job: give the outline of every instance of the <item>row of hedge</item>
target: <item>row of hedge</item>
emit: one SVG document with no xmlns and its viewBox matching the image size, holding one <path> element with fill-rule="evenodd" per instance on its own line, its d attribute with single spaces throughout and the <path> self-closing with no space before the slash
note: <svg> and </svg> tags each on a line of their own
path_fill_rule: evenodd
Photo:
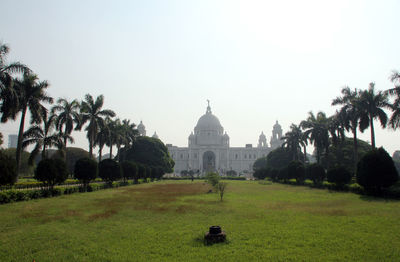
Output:
<svg viewBox="0 0 400 262">
<path fill-rule="evenodd" d="M 54 197 L 63 195 L 67 195 L 75 193 L 91 192 L 103 189 L 112 188 L 134 184 L 134 181 L 128 182 L 129 181 L 121 182 L 115 182 L 111 184 L 103 183 L 93 183 L 84 187 L 82 186 L 73 186 L 62 188 L 64 187 L 47 188 L 32 190 L 5 190 L 0 192 L 0 204 L 2 204 L 21 201 L 25 201 L 34 199 Z"/>
<path fill-rule="evenodd" d="M 163 180 L 204 180 L 205 178 L 204 176 L 200 176 L 198 177 L 165 177 L 164 176 Z M 246 178 L 244 177 L 226 176 L 221 176 L 220 179 L 225 180 L 246 180 Z"/>
<path fill-rule="evenodd" d="M 348 171 L 345 167 L 339 166 L 331 168 L 326 172 L 324 168 L 318 164 L 312 164 L 305 167 L 301 162 L 295 161 L 291 162 L 288 166 L 279 170 L 275 169 L 261 168 L 255 171 L 254 177 L 261 179 L 269 178 L 274 181 L 279 182 L 286 183 L 305 184 L 306 179 L 313 181 L 312 185 L 318 187 L 323 187 L 331 189 L 347 190 L 358 193 L 366 193 L 376 195 L 381 195 L 395 197 L 400 197 L 397 192 L 399 191 L 395 185 L 399 178 L 398 174 L 393 161 L 389 154 L 382 148 L 369 151 L 358 163 L 355 175 Z M 358 183 L 353 186 L 348 185 L 353 181 Z M 329 184 L 325 183 L 326 179 Z"/>
</svg>

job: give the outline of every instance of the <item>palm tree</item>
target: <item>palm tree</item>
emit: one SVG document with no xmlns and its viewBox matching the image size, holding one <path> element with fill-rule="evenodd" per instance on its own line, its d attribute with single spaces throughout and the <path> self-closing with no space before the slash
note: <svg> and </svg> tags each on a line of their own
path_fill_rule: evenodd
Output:
<svg viewBox="0 0 400 262">
<path fill-rule="evenodd" d="M 104 102 L 104 96 L 102 95 L 98 96 L 95 102 L 90 94 L 87 94 L 84 101 L 82 101 L 80 110 L 81 114 L 81 123 L 80 128 L 87 122 L 89 122 L 85 130 L 87 131 L 87 136 L 89 143 L 89 154 L 91 157 L 93 152 L 93 148 L 96 138 L 96 136 L 99 131 L 100 126 L 104 124 L 104 117 L 114 117 L 115 113 L 111 110 L 105 109 L 101 110 L 103 106 Z"/>
<path fill-rule="evenodd" d="M 98 161 L 100 162 L 102 159 L 102 151 L 104 146 L 109 139 L 111 133 L 106 121 L 104 121 L 104 123 L 100 126 L 100 130 L 96 137 L 95 143 L 96 144 L 94 145 L 99 147 L 99 156 Z"/>
<path fill-rule="evenodd" d="M 341 92 L 343 95 L 342 97 L 338 97 L 333 100 L 332 105 L 343 105 L 339 112 L 341 118 L 344 126 L 347 131 L 351 130 L 353 137 L 353 158 L 355 171 L 358 161 L 358 150 L 357 129 L 358 129 L 361 112 L 360 103 L 360 93 L 357 89 L 351 90 L 348 86 L 342 88 Z"/>
<path fill-rule="evenodd" d="M 325 113 L 319 111 L 316 116 L 310 111 L 308 118 L 300 123 L 300 127 L 305 130 L 305 134 L 309 139 L 312 144 L 314 144 L 316 150 L 317 156 L 317 162 L 320 163 L 321 155 L 324 150 L 327 157 L 328 156 L 329 146 L 328 118 L 327 118 Z"/>
<path fill-rule="evenodd" d="M 54 146 L 61 147 L 62 145 L 61 135 L 58 133 L 52 133 L 56 123 L 56 116 L 54 115 L 47 116 L 47 112 L 45 110 L 42 117 L 43 119 L 43 127 L 37 124 L 30 127 L 24 134 L 24 140 L 22 144 L 22 148 L 26 148 L 28 146 L 32 144 L 36 144 L 30 155 L 29 160 L 29 164 L 32 165 L 33 161 L 41 149 L 42 151 L 42 159 L 47 159 L 46 148 Z"/>
<path fill-rule="evenodd" d="M 393 71 L 393 72 L 390 79 L 394 83 L 395 87 L 384 92 L 392 96 L 395 96 L 393 104 L 389 105 L 392 112 L 392 114 L 389 121 L 389 126 L 395 130 L 396 129 L 400 127 L 400 73 L 396 71 Z"/>
<path fill-rule="evenodd" d="M 359 125 L 362 132 L 369 127 L 371 131 L 371 144 L 374 149 L 375 147 L 374 119 L 378 119 L 380 122 L 382 127 L 385 128 L 387 123 L 388 119 L 387 115 L 383 109 L 384 108 L 390 108 L 390 104 L 388 102 L 388 95 L 380 91 L 376 94 L 374 88 L 375 84 L 370 82 L 368 90 L 361 91 L 360 98 L 360 106 L 361 110 L 360 121 Z"/>
<path fill-rule="evenodd" d="M 10 63 L 11 64 L 6 63 L 6 57 L 9 52 L 9 48 L 7 45 L 0 43 L 0 103 L 0 111 L 2 114 L 1 118 L 1 122 L 6 122 L 10 117 L 14 120 L 19 110 L 18 93 L 14 87 L 14 81 L 12 75 L 15 73 L 29 73 L 30 69 L 26 66 L 18 62 Z"/>
<path fill-rule="evenodd" d="M 57 100 L 57 104 L 52 109 L 52 113 L 54 114 L 57 112 L 59 112 L 55 123 L 56 127 L 63 139 L 63 144 L 66 149 L 67 145 L 67 141 L 74 143 L 73 138 L 70 136 L 73 130 L 75 124 L 75 129 L 80 126 L 80 116 L 79 111 L 80 107 L 79 103 L 76 99 L 70 102 L 67 99 L 61 98 Z"/>
<path fill-rule="evenodd" d="M 305 147 L 306 145 L 304 140 L 304 136 L 299 126 L 292 124 L 290 127 L 290 131 L 285 134 L 281 139 L 284 140 L 282 147 L 286 147 L 293 155 L 293 160 L 296 161 L 299 159 L 298 154 L 300 150 L 301 152 L 301 147 Z"/>
<path fill-rule="evenodd" d="M 21 112 L 21 118 L 18 136 L 17 148 L 16 151 L 17 171 L 19 172 L 21 156 L 22 144 L 26 114 L 29 109 L 31 116 L 31 124 L 38 124 L 42 122 L 43 116 L 47 110 L 42 104 L 43 102 L 52 104 L 54 99 L 47 95 L 45 91 L 49 85 L 47 81 L 43 81 L 39 82 L 36 74 L 25 73 L 22 80 L 15 80 L 15 88 L 17 89 L 19 96 L 19 108 Z"/>
</svg>

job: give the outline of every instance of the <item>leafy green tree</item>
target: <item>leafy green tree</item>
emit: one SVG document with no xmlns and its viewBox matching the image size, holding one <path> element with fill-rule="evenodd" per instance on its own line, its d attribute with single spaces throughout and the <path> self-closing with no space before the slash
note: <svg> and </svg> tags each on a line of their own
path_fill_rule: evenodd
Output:
<svg viewBox="0 0 400 262">
<path fill-rule="evenodd" d="M 329 121 L 324 112 L 318 112 L 316 116 L 310 111 L 308 118 L 300 123 L 300 127 L 305 130 L 305 134 L 309 139 L 314 146 L 316 150 L 317 156 L 317 163 L 320 163 L 321 156 L 325 149 L 326 155 L 329 151 L 329 132 L 328 127 Z"/>
<path fill-rule="evenodd" d="M 98 165 L 96 161 L 91 158 L 85 157 L 87 158 L 82 158 L 76 161 L 74 171 L 74 177 L 82 182 L 85 188 L 87 188 L 88 184 L 97 177 L 98 173 Z"/>
<path fill-rule="evenodd" d="M 259 169 L 266 168 L 267 166 L 267 156 L 264 156 L 266 157 L 262 157 L 257 159 L 256 160 L 253 164 L 253 170 L 254 172 Z"/>
<path fill-rule="evenodd" d="M 58 114 L 55 123 L 57 129 L 59 133 L 63 140 L 63 144 L 66 149 L 68 141 L 72 143 L 75 142 L 71 136 L 72 131 L 76 128 L 80 126 L 80 116 L 79 111 L 80 107 L 79 103 L 76 99 L 71 102 L 63 98 L 59 98 L 57 101 L 57 105 L 53 106 L 52 110 L 52 114 Z"/>
<path fill-rule="evenodd" d="M 208 172 L 205 177 L 206 180 L 211 186 L 216 187 L 220 180 L 220 177 L 218 173 L 214 172 Z"/>
<path fill-rule="evenodd" d="M 67 169 L 66 165 L 64 161 L 60 159 L 44 159 L 39 162 L 39 163 L 35 171 L 35 175 L 34 178 L 42 182 L 47 186 L 53 189 L 54 185 L 62 183 L 67 179 L 68 175 Z"/>
<path fill-rule="evenodd" d="M 30 177 L 33 177 L 34 175 L 34 171 L 35 167 L 34 165 L 30 165 L 29 162 L 30 153 L 26 151 L 22 151 L 21 156 L 21 163 L 19 175 Z M 15 158 L 16 154 L 16 148 L 6 148 L 8 149 L 3 149 L 2 152 L 6 155 L 10 157 L 16 162 Z"/>
<path fill-rule="evenodd" d="M 75 173 L 74 172 L 75 165 L 76 161 L 82 158 L 85 158 L 89 157 L 89 153 L 85 150 L 80 148 L 73 147 L 69 147 L 67 148 L 66 148 L 64 153 L 62 150 L 59 150 L 54 154 L 50 157 L 53 158 L 64 159 L 66 163 L 68 171 L 71 174 Z"/>
<path fill-rule="evenodd" d="M 14 87 L 14 82 L 13 75 L 16 73 L 29 73 L 30 69 L 25 65 L 19 62 L 7 63 L 7 56 L 10 50 L 8 46 L 0 42 L 0 111 L 2 114 L 1 118 L 1 122 L 6 122 L 10 118 L 14 119 L 19 111 L 19 98 L 18 91 Z"/>
<path fill-rule="evenodd" d="M 137 138 L 134 142 L 132 147 L 125 151 L 121 152 L 123 155 L 121 159 L 124 159 L 145 165 L 151 167 L 161 167 L 164 173 L 169 173 L 173 171 L 174 162 L 170 156 L 167 147 L 158 139 L 147 137 L 142 136 Z M 147 171 L 147 175 L 149 175 Z"/>
<path fill-rule="evenodd" d="M 95 101 L 91 95 L 88 93 L 85 97 L 84 101 L 82 101 L 80 110 L 81 116 L 81 128 L 87 121 L 88 124 L 85 130 L 87 131 L 87 136 L 89 143 L 89 153 L 91 157 L 93 154 L 93 148 L 96 138 L 96 136 L 99 131 L 100 126 L 104 124 L 104 117 L 114 117 L 115 113 L 111 110 L 106 109 L 102 110 L 104 102 L 104 96 L 102 95 L 98 96 Z"/>
<path fill-rule="evenodd" d="M 288 150 L 285 148 L 280 147 L 270 152 L 267 156 L 267 167 L 277 169 L 281 169 L 287 166 L 292 160 L 292 153 Z"/>
<path fill-rule="evenodd" d="M 363 156 L 358 164 L 356 173 L 357 183 L 364 187 L 368 191 L 372 193 L 381 193 L 382 188 L 389 187 L 397 182 L 399 178 L 399 176 L 393 161 L 389 154 L 382 148 L 372 150 Z"/>
<path fill-rule="evenodd" d="M 146 172 L 146 168 L 143 164 L 137 163 L 138 169 L 138 176 L 141 180 L 142 179 L 146 180 L 147 178 Z"/>
<path fill-rule="evenodd" d="M 392 75 L 391 76 L 391 80 L 395 86 L 395 87 L 386 91 L 385 93 L 391 96 L 394 96 L 394 100 L 393 104 L 390 104 L 390 108 L 392 112 L 392 114 L 389 121 L 389 126 L 395 130 L 400 127 L 400 73 L 397 71 L 393 71 Z"/>
<path fill-rule="evenodd" d="M 22 146 L 23 149 L 30 145 L 35 144 L 35 146 L 31 153 L 28 162 L 32 165 L 37 154 L 42 150 L 42 159 L 47 159 L 46 148 L 54 146 L 62 147 L 61 136 L 57 133 L 52 133 L 55 125 L 56 116 L 54 115 L 47 116 L 47 112 L 45 110 L 42 115 L 43 123 L 43 128 L 40 124 L 36 124 L 30 127 L 24 134 L 24 138 Z"/>
<path fill-rule="evenodd" d="M 360 130 L 363 131 L 369 127 L 371 132 L 371 144 L 374 149 L 375 147 L 374 118 L 380 121 L 382 127 L 385 128 L 388 120 L 387 115 L 383 108 L 390 108 L 390 104 L 388 103 L 388 99 L 387 94 L 380 91 L 376 93 L 374 88 L 375 84 L 370 82 L 369 89 L 361 92 L 360 97 L 360 105 L 361 109 L 360 122 Z"/>
<path fill-rule="evenodd" d="M 17 178 L 16 165 L 15 159 L 14 159 L 3 152 L 3 150 L 0 150 L 0 185 L 12 185 L 16 182 Z"/>
<path fill-rule="evenodd" d="M 267 168 L 259 168 L 254 171 L 253 175 L 256 179 L 263 180 L 267 177 L 268 177 L 269 173 L 269 169 Z"/>
<path fill-rule="evenodd" d="M 117 161 L 110 159 L 105 159 L 100 162 L 98 166 L 99 170 L 99 177 L 111 185 L 113 181 L 115 181 L 121 178 L 122 176 L 121 169 L 119 164 Z"/>
<path fill-rule="evenodd" d="M 96 147 L 97 145 L 99 149 L 98 154 L 99 152 L 98 160 L 99 162 L 102 161 L 102 151 L 104 146 L 107 142 L 108 141 L 111 134 L 110 131 L 109 126 L 105 123 L 104 123 L 100 125 L 100 129 L 96 137 L 95 144 Z M 110 157 L 111 159 L 111 154 Z"/>
</svg>

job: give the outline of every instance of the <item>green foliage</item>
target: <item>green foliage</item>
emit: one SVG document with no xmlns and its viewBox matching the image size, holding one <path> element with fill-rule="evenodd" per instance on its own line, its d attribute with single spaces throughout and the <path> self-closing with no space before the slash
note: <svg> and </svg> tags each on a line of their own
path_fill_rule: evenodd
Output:
<svg viewBox="0 0 400 262">
<path fill-rule="evenodd" d="M 343 185 L 350 183 L 350 182 L 352 178 L 352 173 L 348 171 L 345 167 L 341 166 L 337 167 L 335 167 L 328 170 L 327 173 L 327 178 L 328 182 L 333 183 L 340 187 L 343 187 Z"/>
<path fill-rule="evenodd" d="M 142 136 L 136 139 L 133 144 L 131 148 L 121 153 L 122 154 L 121 159 L 132 161 L 143 164 L 147 166 L 156 167 L 162 168 L 164 173 L 171 173 L 173 170 L 174 162 L 170 156 L 167 147 L 158 139 Z"/>
<path fill-rule="evenodd" d="M 67 147 L 65 153 L 60 150 L 58 150 L 55 154 L 50 157 L 53 158 L 65 159 L 66 161 L 67 168 L 70 174 L 74 174 L 75 163 L 80 159 L 89 157 L 89 152 L 83 149 L 74 147 Z"/>
<path fill-rule="evenodd" d="M 267 156 L 267 166 L 270 168 L 281 169 L 288 166 L 288 165 L 292 160 L 292 153 L 286 148 L 278 147 L 278 148 L 270 152 Z"/>
<path fill-rule="evenodd" d="M 324 181 L 326 177 L 326 173 L 324 167 L 323 169 L 322 165 L 315 163 L 308 165 L 306 172 L 306 177 L 313 181 L 314 185 L 319 185 Z"/>
<path fill-rule="evenodd" d="M 0 185 L 12 185 L 16 182 L 17 178 L 16 163 L 15 159 L 5 154 L 4 154 L 2 150 L 0 150 Z"/>
<path fill-rule="evenodd" d="M 105 159 L 100 162 L 98 166 L 99 172 L 99 177 L 101 178 L 109 184 L 112 184 L 112 182 L 117 180 L 121 178 L 122 177 L 121 170 L 119 163 L 117 161 L 110 159 Z"/>
<path fill-rule="evenodd" d="M 138 176 L 140 179 L 144 179 L 146 180 L 147 178 L 146 173 L 146 169 L 145 165 L 137 163 L 138 171 Z"/>
<path fill-rule="evenodd" d="M 218 182 L 215 187 L 216 187 L 218 193 L 220 197 L 220 201 L 223 201 L 223 196 L 224 196 L 227 185 L 227 183 L 225 182 Z"/>
<path fill-rule="evenodd" d="M 28 176 L 33 177 L 35 167 L 30 165 L 28 160 L 30 156 L 30 153 L 25 151 L 24 150 L 21 154 L 20 172 L 20 176 Z M 2 151 L 4 154 L 14 159 L 15 160 L 16 153 L 16 149 L 14 148 L 3 149 Z"/>
<path fill-rule="evenodd" d="M 357 171 L 356 175 L 357 181 L 360 185 L 364 187 L 367 191 L 379 193 L 382 190 L 380 189 L 389 187 L 397 182 L 399 177 L 393 161 L 389 154 L 382 148 L 372 150 L 366 154 L 359 162 L 357 166 Z"/>
<path fill-rule="evenodd" d="M 279 178 L 279 170 L 274 168 L 271 168 L 269 171 L 269 176 L 273 181 L 277 181 Z"/>
<path fill-rule="evenodd" d="M 55 184 L 63 183 L 66 179 L 68 175 L 66 168 L 65 162 L 59 159 L 42 159 L 44 160 L 40 161 L 35 171 L 35 175 L 34 178 L 42 182 L 47 186 L 51 188 L 53 188 Z"/>
<path fill-rule="evenodd" d="M 289 177 L 288 168 L 286 167 L 279 169 L 277 178 L 278 180 L 282 180 L 286 183 L 290 178 L 291 180 L 291 177 Z"/>
<path fill-rule="evenodd" d="M 135 163 L 131 161 L 123 161 L 121 164 L 122 171 L 124 180 L 129 179 L 134 179 L 135 184 L 139 183 L 138 182 L 139 177 L 138 170 L 138 165 Z"/>
<path fill-rule="evenodd" d="M 220 179 L 220 177 L 218 173 L 214 172 L 208 172 L 205 177 L 206 181 L 211 185 L 214 187 L 217 185 Z"/>
<path fill-rule="evenodd" d="M 89 184 L 91 180 L 93 180 L 97 177 L 98 171 L 98 166 L 96 161 L 91 158 L 82 158 L 76 161 L 76 162 L 74 170 L 74 177 L 79 180 L 83 183 L 85 187 Z"/>
<path fill-rule="evenodd" d="M 300 184 L 304 182 L 306 176 L 305 175 L 305 169 L 304 164 L 298 161 L 292 161 L 288 166 L 287 168 L 288 178 L 294 178 L 298 184 Z"/>
<path fill-rule="evenodd" d="M 260 169 L 266 168 L 267 166 L 268 161 L 267 160 L 267 156 L 259 158 L 254 162 L 253 166 L 253 170 L 254 172 Z"/>
<path fill-rule="evenodd" d="M 353 161 L 354 147 L 354 142 L 352 138 L 347 138 L 340 144 L 331 144 L 329 148 L 329 166 L 343 166 L 350 171 L 355 172 L 354 168 L 355 166 Z M 362 140 L 358 139 L 357 141 L 358 147 L 358 155 L 360 160 L 367 152 L 369 152 L 372 148 L 370 144 Z M 326 164 L 326 159 L 325 154 L 322 158 L 322 162 Z"/>
<path fill-rule="evenodd" d="M 269 169 L 267 168 L 258 168 L 254 171 L 253 175 L 256 179 L 263 180 L 267 177 L 269 176 Z"/>
</svg>

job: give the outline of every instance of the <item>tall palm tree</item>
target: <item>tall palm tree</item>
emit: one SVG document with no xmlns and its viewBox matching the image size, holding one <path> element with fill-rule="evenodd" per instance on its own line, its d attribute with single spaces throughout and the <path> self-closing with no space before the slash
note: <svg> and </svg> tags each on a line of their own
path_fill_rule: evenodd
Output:
<svg viewBox="0 0 400 262">
<path fill-rule="evenodd" d="M 339 111 L 340 117 L 344 123 L 343 125 L 347 131 L 351 130 L 353 137 L 353 154 L 354 168 L 356 168 L 358 161 L 358 147 L 357 132 L 359 124 L 361 114 L 360 99 L 360 91 L 356 89 L 352 90 L 347 86 L 341 89 L 342 97 L 335 98 L 332 102 L 332 105 L 342 105 L 342 107 Z"/>
<path fill-rule="evenodd" d="M 14 87 L 13 73 L 29 73 L 30 69 L 25 65 L 19 62 L 7 63 L 6 58 L 9 52 L 9 48 L 7 45 L 0 42 L 0 111 L 2 114 L 1 118 L 1 122 L 6 122 L 10 118 L 15 119 L 16 116 L 19 110 L 18 93 Z"/>
<path fill-rule="evenodd" d="M 303 133 L 299 126 L 292 124 L 290 127 L 290 131 L 285 134 L 281 139 L 284 141 L 282 145 L 282 147 L 286 147 L 291 153 L 292 151 L 293 159 L 295 161 L 299 160 L 298 156 L 301 151 L 302 147 L 306 146 Z"/>
<path fill-rule="evenodd" d="M 390 108 L 390 105 L 388 101 L 388 95 L 380 91 L 376 93 L 374 88 L 375 84 L 370 82 L 368 90 L 361 91 L 360 98 L 360 104 L 361 110 L 360 121 L 359 125 L 362 132 L 369 127 L 371 132 L 371 144 L 374 149 L 375 147 L 374 120 L 374 119 L 378 119 L 384 129 L 387 123 L 388 119 L 387 115 L 383 108 Z"/>
<path fill-rule="evenodd" d="M 75 128 L 80 127 L 80 116 L 79 111 L 80 107 L 79 103 L 76 99 L 70 102 L 67 99 L 61 98 L 57 100 L 57 104 L 52 109 L 52 113 L 59 112 L 55 123 L 56 127 L 63 139 L 63 145 L 67 148 L 67 141 L 73 143 L 73 138 L 70 136 L 73 130 L 75 124 Z"/>
<path fill-rule="evenodd" d="M 48 81 L 38 81 L 37 75 L 28 73 L 25 73 L 22 80 L 15 80 L 15 88 L 17 89 L 19 96 L 19 108 L 21 112 L 21 117 L 18 138 L 16 153 L 17 171 L 19 172 L 21 156 L 23 135 L 24 133 L 25 119 L 27 111 L 29 110 L 31 117 L 31 124 L 37 124 L 41 123 L 44 114 L 47 110 L 42 103 L 53 103 L 53 99 L 44 91 L 49 87 Z"/>
<path fill-rule="evenodd" d="M 87 136 L 89 143 L 89 155 L 92 156 L 93 152 L 93 147 L 95 142 L 96 136 L 99 131 L 100 126 L 104 124 L 104 117 L 114 117 L 115 113 L 111 110 L 107 109 L 102 110 L 104 102 L 104 96 L 102 95 L 98 96 L 95 101 L 91 95 L 87 94 L 85 97 L 84 101 L 82 101 L 80 110 L 81 114 L 81 122 L 80 129 L 87 121 L 88 124 L 85 130 L 87 131 Z"/>
<path fill-rule="evenodd" d="M 46 149 L 53 146 L 61 147 L 62 145 L 61 135 L 57 132 L 53 132 L 56 122 L 56 116 L 54 115 L 47 116 L 47 112 L 45 110 L 42 117 L 43 119 L 43 128 L 40 124 L 36 124 L 30 127 L 24 134 L 24 140 L 22 144 L 22 148 L 25 148 L 30 145 L 36 144 L 30 155 L 29 160 L 29 164 L 33 165 L 33 161 L 41 149 L 42 151 L 42 159 L 47 158 Z"/>
<path fill-rule="evenodd" d="M 300 127 L 305 130 L 305 134 L 309 139 L 314 146 L 316 150 L 317 156 L 317 162 L 320 163 L 322 153 L 325 149 L 326 156 L 328 156 L 329 146 L 328 118 L 327 118 L 325 113 L 319 111 L 316 116 L 310 111 L 308 118 L 300 123 Z"/>
<path fill-rule="evenodd" d="M 109 148 L 109 157 L 111 160 L 112 156 L 112 152 L 113 146 L 116 144 L 116 140 L 118 139 L 119 132 L 118 134 L 118 127 L 117 129 L 119 119 L 113 120 L 109 117 L 105 119 L 105 123 L 109 130 L 109 136 L 107 142 L 106 140 L 106 144 Z"/>
</svg>

